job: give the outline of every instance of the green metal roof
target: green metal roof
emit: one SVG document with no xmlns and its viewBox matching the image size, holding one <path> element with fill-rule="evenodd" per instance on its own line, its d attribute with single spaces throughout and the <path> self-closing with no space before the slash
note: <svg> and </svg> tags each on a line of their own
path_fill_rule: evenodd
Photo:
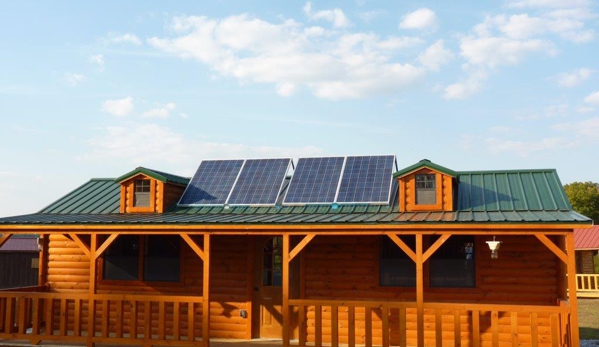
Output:
<svg viewBox="0 0 599 347">
<path fill-rule="evenodd" d="M 230 206 L 180 207 L 174 204 L 163 214 L 120 214 L 120 184 L 115 179 L 92 179 L 37 213 L 23 216 L 0 218 L 0 225 L 90 224 L 94 225 L 167 224 L 198 225 L 203 224 L 389 224 L 440 223 L 487 223 L 492 224 L 511 223 L 560 223 L 591 224 L 592 220 L 573 211 L 555 170 L 543 170 L 484 171 L 454 172 L 456 176 L 455 196 L 456 212 L 399 212 L 396 179 L 392 188 L 392 202 L 388 205 L 326 205 L 282 206 L 282 201 L 289 179 L 288 177 L 277 203 L 274 207 Z"/>
<path fill-rule="evenodd" d="M 116 182 L 121 182 L 141 173 L 160 181 L 166 183 L 170 183 L 182 185 L 187 186 L 191 178 L 187 178 L 155 170 L 142 167 L 137 167 L 136 169 L 130 172 L 115 179 Z"/>
<path fill-rule="evenodd" d="M 410 173 L 426 167 L 448 175 L 454 177 L 458 176 L 456 172 L 452 170 L 442 166 L 434 163 L 427 159 L 424 159 L 419 162 L 415 164 L 398 171 L 392 175 L 396 178 L 404 176 Z"/>
</svg>

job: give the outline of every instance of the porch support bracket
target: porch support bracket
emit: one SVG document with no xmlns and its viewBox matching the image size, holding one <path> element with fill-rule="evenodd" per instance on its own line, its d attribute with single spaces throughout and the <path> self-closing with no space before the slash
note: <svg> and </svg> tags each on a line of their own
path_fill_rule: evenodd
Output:
<svg viewBox="0 0 599 347">
<path fill-rule="evenodd" d="M 109 236 L 95 252 L 93 256 L 93 258 L 94 260 L 98 258 L 99 256 L 103 254 L 103 253 L 118 236 L 120 234 L 113 234 Z"/>
<path fill-rule="evenodd" d="M 423 255 L 423 262 L 425 262 L 445 243 L 446 240 L 450 238 L 451 234 L 444 234 L 432 245 L 431 245 Z"/>
<path fill-rule="evenodd" d="M 302 240 L 299 244 L 295 246 L 293 250 L 292 249 L 289 253 L 288 261 L 291 262 L 303 249 L 316 235 L 317 234 L 307 234 Z"/>
<path fill-rule="evenodd" d="M 387 233 L 386 235 L 401 249 L 409 256 L 412 261 L 417 262 L 417 260 L 416 253 L 404 242 L 395 234 L 393 233 Z"/>
<path fill-rule="evenodd" d="M 189 235 L 184 233 L 180 234 L 183 239 L 202 260 L 206 259 L 205 258 L 205 253 L 203 249 L 193 241 Z"/>
<path fill-rule="evenodd" d="M 6 241 L 11 238 L 13 234 L 2 234 L 2 236 L 0 238 L 0 247 L 2 247 Z"/>
<path fill-rule="evenodd" d="M 79 247 L 85 254 L 89 259 L 90 257 L 90 250 L 89 246 L 84 243 L 75 233 L 69 233 L 68 235 Z"/>
<path fill-rule="evenodd" d="M 535 236 L 548 248 L 563 262 L 567 265 L 568 265 L 568 255 L 562 250 L 544 234 L 540 234 L 536 233 Z"/>
</svg>

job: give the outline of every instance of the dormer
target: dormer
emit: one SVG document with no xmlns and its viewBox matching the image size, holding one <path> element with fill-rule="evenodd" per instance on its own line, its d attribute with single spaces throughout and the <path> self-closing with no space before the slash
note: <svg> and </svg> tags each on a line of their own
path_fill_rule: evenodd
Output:
<svg viewBox="0 0 599 347">
<path fill-rule="evenodd" d="M 399 190 L 399 212 L 453 211 L 454 207 L 453 201 L 455 181 L 457 176 L 457 173 L 449 169 L 433 163 L 426 159 L 395 173 L 394 176 L 398 180 Z"/>
<path fill-rule="evenodd" d="M 134 170 L 114 180 L 120 183 L 121 196 L 120 203 L 120 213 L 162 213 L 170 206 L 177 202 L 183 193 L 190 179 L 162 172 L 141 167 L 139 167 Z"/>
</svg>

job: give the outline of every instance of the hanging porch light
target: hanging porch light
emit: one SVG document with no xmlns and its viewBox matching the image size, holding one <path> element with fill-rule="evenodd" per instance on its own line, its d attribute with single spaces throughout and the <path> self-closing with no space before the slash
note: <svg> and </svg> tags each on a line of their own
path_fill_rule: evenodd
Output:
<svg viewBox="0 0 599 347">
<path fill-rule="evenodd" d="M 496 241 L 495 236 L 493 236 L 493 241 L 486 241 L 491 251 L 491 258 L 493 259 L 497 259 L 498 257 L 498 250 L 502 242 L 503 241 Z"/>
</svg>

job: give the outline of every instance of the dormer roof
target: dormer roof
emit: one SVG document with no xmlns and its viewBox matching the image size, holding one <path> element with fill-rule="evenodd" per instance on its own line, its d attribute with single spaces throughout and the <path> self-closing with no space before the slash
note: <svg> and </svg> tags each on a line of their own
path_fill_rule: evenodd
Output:
<svg viewBox="0 0 599 347">
<path fill-rule="evenodd" d="M 400 178 L 404 176 L 408 175 L 423 168 L 428 168 L 435 171 L 439 172 L 452 177 L 457 177 L 458 173 L 450 169 L 434 163 L 427 159 L 423 159 L 417 163 L 400 170 L 392 175 L 396 178 Z"/>
<path fill-rule="evenodd" d="M 150 177 L 155 179 L 164 183 L 168 183 L 180 185 L 185 186 L 189 183 L 190 179 L 185 177 L 180 176 L 167 173 L 143 167 L 138 167 L 132 171 L 125 174 L 115 179 L 115 181 L 120 183 L 140 174 L 143 174 Z"/>
</svg>

